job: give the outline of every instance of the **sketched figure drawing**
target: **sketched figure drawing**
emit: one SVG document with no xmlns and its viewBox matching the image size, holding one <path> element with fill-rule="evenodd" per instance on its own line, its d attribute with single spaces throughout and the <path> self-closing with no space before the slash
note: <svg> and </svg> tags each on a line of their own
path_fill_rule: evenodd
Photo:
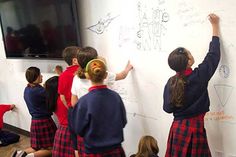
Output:
<svg viewBox="0 0 236 157">
<path fill-rule="evenodd" d="M 223 78 L 228 78 L 230 74 L 230 70 L 228 66 L 226 65 L 221 65 L 219 69 L 220 76 Z"/>
<path fill-rule="evenodd" d="M 163 10 L 157 7 L 158 8 L 152 8 L 151 10 L 147 8 L 140 3 L 138 3 L 139 21 L 139 29 L 137 32 L 137 36 L 139 40 L 138 49 L 147 50 L 157 49 L 161 50 L 161 39 L 164 34 L 165 36 L 166 26 L 165 28 L 165 23 L 169 21 L 169 14 Z"/>
<path fill-rule="evenodd" d="M 113 20 L 119 16 L 120 15 L 114 16 L 116 17 L 111 17 L 110 13 L 109 12 L 106 17 L 98 21 L 97 24 L 91 26 L 86 29 L 88 29 L 93 32 L 98 34 L 102 34 L 107 28 Z"/>
</svg>

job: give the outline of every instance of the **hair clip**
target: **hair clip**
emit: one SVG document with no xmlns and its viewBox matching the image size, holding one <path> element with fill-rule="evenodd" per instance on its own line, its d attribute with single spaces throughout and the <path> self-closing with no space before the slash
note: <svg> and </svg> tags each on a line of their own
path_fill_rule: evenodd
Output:
<svg viewBox="0 0 236 157">
<path fill-rule="evenodd" d="M 184 49 L 185 48 L 181 47 L 177 49 L 178 53 L 184 53 Z"/>
</svg>

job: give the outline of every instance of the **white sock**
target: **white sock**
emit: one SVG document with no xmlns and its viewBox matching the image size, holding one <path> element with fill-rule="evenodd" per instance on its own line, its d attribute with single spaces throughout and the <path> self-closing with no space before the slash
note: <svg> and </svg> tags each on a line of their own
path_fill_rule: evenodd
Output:
<svg viewBox="0 0 236 157">
<path fill-rule="evenodd" d="M 27 154 L 27 156 L 25 157 L 34 157 L 34 153 L 31 153 Z"/>
<path fill-rule="evenodd" d="M 24 151 L 23 150 L 19 150 L 18 152 L 17 150 L 17 154 L 23 154 Z"/>
</svg>

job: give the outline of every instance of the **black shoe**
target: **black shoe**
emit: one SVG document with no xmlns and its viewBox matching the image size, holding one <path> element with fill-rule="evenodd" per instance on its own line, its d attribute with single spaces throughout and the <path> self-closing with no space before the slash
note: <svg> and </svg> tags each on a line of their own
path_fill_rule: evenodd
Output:
<svg viewBox="0 0 236 157">
<path fill-rule="evenodd" d="M 22 150 L 19 151 L 15 150 L 12 156 L 13 157 L 26 157 L 27 155 L 27 153 Z"/>
<path fill-rule="evenodd" d="M 26 157 L 27 155 L 27 153 L 25 152 L 20 156 L 18 157 Z"/>
<path fill-rule="evenodd" d="M 11 157 L 16 157 L 17 153 L 17 150 L 15 150 L 12 155 Z"/>
</svg>

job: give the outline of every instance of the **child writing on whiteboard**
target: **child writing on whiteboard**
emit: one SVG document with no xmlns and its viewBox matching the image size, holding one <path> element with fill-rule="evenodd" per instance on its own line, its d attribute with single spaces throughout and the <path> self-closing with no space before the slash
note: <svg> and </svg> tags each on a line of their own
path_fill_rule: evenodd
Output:
<svg viewBox="0 0 236 157">
<path fill-rule="evenodd" d="M 82 48 L 79 53 L 77 58 L 79 63 L 80 67 L 77 72 L 77 74 L 78 75 L 74 76 L 71 90 L 72 95 L 71 99 L 71 103 L 73 107 L 77 102 L 80 97 L 84 95 L 88 92 L 88 89 L 91 85 L 90 81 L 86 79 L 85 74 L 85 68 L 88 62 L 92 60 L 93 59 L 99 58 L 98 55 L 97 51 L 94 48 L 90 47 L 84 47 L 86 48 Z M 108 72 L 108 74 L 105 80 L 104 81 L 105 84 L 109 85 L 114 83 L 114 81 L 125 79 L 130 71 L 133 69 L 133 66 L 128 62 L 124 70 L 119 73 L 116 74 L 111 72 Z"/>
<path fill-rule="evenodd" d="M 91 47 L 85 47 L 80 50 L 77 57 L 78 62 L 80 66 L 77 72 L 77 75 L 74 76 L 71 91 L 72 94 L 71 99 L 71 105 L 73 106 L 77 103 L 79 98 L 84 95 L 88 93 L 88 90 L 91 85 L 91 83 L 85 76 L 85 70 L 87 63 L 93 59 L 99 58 L 98 57 L 98 55 L 97 50 Z M 124 70 L 121 72 L 117 74 L 113 74 L 115 73 L 108 72 L 107 76 L 104 82 L 104 84 L 111 84 L 116 80 L 120 80 L 125 79 L 129 72 L 133 67 L 128 61 L 128 63 Z M 76 144 L 78 148 L 79 155 L 81 152 L 84 148 L 83 140 L 82 138 L 78 136 L 77 144 L 75 142 L 74 144 L 74 148 Z M 69 112 L 70 119 L 73 119 Z M 73 134 L 73 131 L 71 131 L 71 134 Z"/>
<path fill-rule="evenodd" d="M 210 103 L 207 89 L 209 80 L 210 80 L 217 68 L 220 58 L 219 28 L 219 17 L 214 14 L 209 14 L 209 20 L 212 26 L 213 33 L 211 43 L 210 41 L 209 50 L 204 60 L 198 67 L 193 70 L 191 68 L 194 63 L 194 59 L 190 52 L 186 48 L 180 47 L 171 52 L 168 59 L 168 64 L 172 70 L 176 71 L 176 75 L 172 76 L 168 81 L 165 87 L 164 92 L 164 100 L 163 109 L 168 113 L 173 113 L 174 117 L 174 120 L 170 129 L 165 157 L 185 157 L 189 156 L 194 157 L 198 157 L 202 156 L 206 157 L 210 157 L 211 155 L 207 140 L 206 133 L 204 126 L 204 119 L 205 113 L 209 111 L 209 107 Z"/>
<path fill-rule="evenodd" d="M 159 149 L 157 141 L 154 137 L 147 135 L 145 136 L 144 136 L 140 139 L 138 147 L 138 151 L 137 153 L 130 156 L 131 157 L 158 157 Z"/>
<path fill-rule="evenodd" d="M 121 144 L 124 140 L 123 135 L 123 129 L 127 123 L 126 114 L 125 108 L 122 100 L 118 93 L 109 89 L 104 84 L 104 80 L 107 76 L 107 69 L 105 63 L 100 59 L 94 59 L 89 62 L 86 67 L 85 73 L 86 77 L 90 80 L 92 85 L 89 89 L 89 93 L 81 97 L 78 102 L 75 106 L 72 113 L 73 118 L 72 120 L 72 124 L 74 131 L 84 139 L 85 152 L 85 156 L 88 157 L 101 156 L 124 157 L 125 155 Z"/>
<path fill-rule="evenodd" d="M 25 151 L 21 151 L 15 152 L 16 153 L 12 156 L 19 156 L 23 153 L 23 156 L 31 157 L 38 156 L 50 156 L 51 154 L 51 147 L 52 149 L 55 133 L 57 128 L 52 118 L 51 119 L 52 113 L 53 112 L 49 112 L 46 105 L 46 94 L 45 89 L 39 84 L 42 83 L 42 76 L 40 72 L 40 69 L 36 67 L 30 67 L 26 70 L 25 75 L 26 79 L 28 83 L 24 91 L 24 99 L 26 103 L 27 107 L 32 118 L 31 122 L 30 133 L 30 137 L 31 147 L 24 150 Z"/>
</svg>

